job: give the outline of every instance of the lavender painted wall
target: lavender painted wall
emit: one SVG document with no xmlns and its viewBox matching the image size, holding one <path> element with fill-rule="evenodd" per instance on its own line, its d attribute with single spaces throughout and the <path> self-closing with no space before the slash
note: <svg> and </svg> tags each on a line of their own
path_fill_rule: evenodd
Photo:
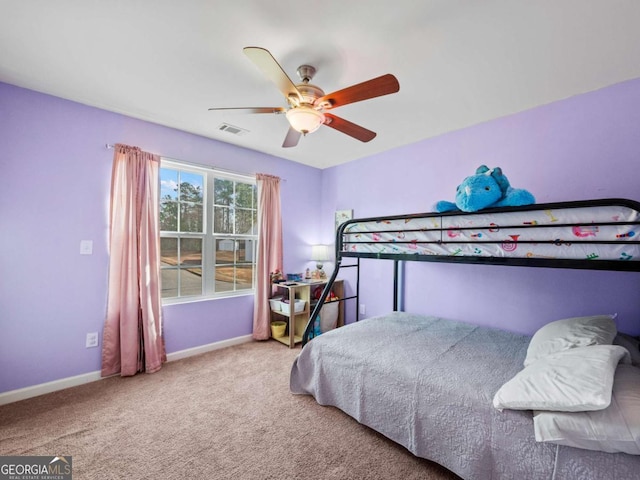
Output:
<svg viewBox="0 0 640 480">
<path fill-rule="evenodd" d="M 100 370 L 100 348 L 85 349 L 85 333 L 101 332 L 106 308 L 108 263 L 107 247 L 108 225 L 108 202 L 113 151 L 105 149 L 105 143 L 126 143 L 169 157 L 245 173 L 269 173 L 283 178 L 282 189 L 285 271 L 299 271 L 313 264 L 308 261 L 310 245 L 319 241 L 319 224 L 316 216 L 305 214 L 319 210 L 321 171 L 317 169 L 146 122 L 0 83 L 0 170 L 4 179 L 0 194 L 0 393 L 93 371 Z M 253 296 L 231 298 L 168 306 L 163 309 L 167 349 L 168 353 L 252 333 Z M 93 240 L 93 256 L 79 255 L 80 240 Z"/>
<path fill-rule="evenodd" d="M 456 186 L 480 165 L 501 166 L 514 187 L 526 188 L 536 195 L 538 203 L 621 196 L 640 201 L 640 78 L 451 133 L 323 171 L 323 199 L 322 228 L 328 232 L 335 209 L 354 209 L 357 217 L 432 211 L 433 204 L 440 199 L 453 200 Z M 495 326 L 530 334 L 546 322 L 565 317 L 618 311 L 618 328 L 628 333 L 640 334 L 640 274 L 508 267 L 417 263 L 406 264 L 405 310 Z M 392 309 L 392 262 L 367 260 L 363 262 L 360 302 L 366 304 L 367 316 L 386 313 Z M 353 184 L 368 187 L 354 189 Z"/>
<path fill-rule="evenodd" d="M 310 243 L 333 243 L 333 211 L 354 208 L 356 217 L 429 211 L 437 199 L 452 199 L 457 184 L 481 163 L 502 167 L 514 186 L 530 189 L 540 202 L 612 197 L 640 198 L 637 180 L 640 175 L 640 78 L 548 105 L 323 171 L 179 131 L 0 83 L 0 169 L 5 180 L 0 191 L 0 393 L 100 369 L 100 349 L 84 349 L 85 333 L 102 330 L 106 301 L 107 270 L 108 198 L 112 152 L 104 148 L 104 143 L 129 143 L 166 156 L 247 173 L 263 172 L 281 176 L 284 226 L 285 271 L 299 271 L 312 264 L 307 261 Z M 507 267 L 410 263 L 406 267 L 406 309 L 530 333 L 544 323 L 564 316 L 618 311 L 620 330 L 640 334 L 640 274 Z M 168 353 L 251 333 L 252 297 L 246 296 L 164 307 Z M 361 302 L 367 305 L 367 317 L 391 310 L 391 262 L 364 261 Z M 79 256 L 79 242 L 84 239 L 94 240 L 94 254 Z M 347 315 L 353 321 L 353 301 Z M 308 212 L 322 212 L 319 219 Z"/>
</svg>

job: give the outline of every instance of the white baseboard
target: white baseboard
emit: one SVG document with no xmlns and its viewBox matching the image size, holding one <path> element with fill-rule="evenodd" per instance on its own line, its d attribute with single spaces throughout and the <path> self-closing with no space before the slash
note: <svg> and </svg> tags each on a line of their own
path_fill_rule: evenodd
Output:
<svg viewBox="0 0 640 480">
<path fill-rule="evenodd" d="M 79 375 L 23 388 L 6 392 L 0 394 L 0 405 L 11 403 L 52 392 L 96 381 L 101 379 L 101 371 L 95 371 L 88 373 Z"/>
<path fill-rule="evenodd" d="M 57 391 L 76 386 L 100 380 L 103 378 L 100 371 L 95 371 L 88 373 L 31 386 L 6 392 L 0 394 L 0 405 L 3 405 Z M 252 341 L 252 334 L 243 336 L 183 350 L 167 354 L 167 362 L 174 361 L 212 351 Z"/>
<path fill-rule="evenodd" d="M 237 337 L 209 344 L 191 348 L 167 354 L 167 361 L 173 361 L 205 353 L 219 349 L 237 345 L 244 343 L 251 342 L 252 340 L 252 335 L 244 335 L 246 336 Z"/>
</svg>

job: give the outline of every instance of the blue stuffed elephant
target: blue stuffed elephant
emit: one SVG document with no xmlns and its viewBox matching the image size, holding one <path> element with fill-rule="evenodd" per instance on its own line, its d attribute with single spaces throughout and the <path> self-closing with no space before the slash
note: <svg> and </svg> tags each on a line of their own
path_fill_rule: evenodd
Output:
<svg viewBox="0 0 640 480">
<path fill-rule="evenodd" d="M 439 201 L 435 206 L 435 212 L 462 211 L 473 212 L 487 208 L 495 207 L 528 205 L 536 202 L 534 196 L 526 190 L 512 188 L 507 178 L 502 172 L 500 167 L 489 169 L 486 165 L 482 165 L 476 170 L 476 174 L 468 177 L 457 188 L 455 203 L 447 201 Z"/>
</svg>

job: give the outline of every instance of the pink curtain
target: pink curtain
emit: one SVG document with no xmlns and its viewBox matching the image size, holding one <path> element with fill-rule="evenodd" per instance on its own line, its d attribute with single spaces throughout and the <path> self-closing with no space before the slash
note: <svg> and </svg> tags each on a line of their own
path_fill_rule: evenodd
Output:
<svg viewBox="0 0 640 480">
<path fill-rule="evenodd" d="M 282 237 L 282 227 L 280 193 L 280 178 L 264 174 L 256 174 L 259 203 L 258 220 L 259 230 L 258 239 L 256 272 L 257 276 L 253 324 L 253 338 L 257 340 L 267 340 L 270 336 L 270 308 L 268 300 L 273 292 L 270 280 L 270 273 L 276 270 L 282 271 L 283 248 Z"/>
<path fill-rule="evenodd" d="M 161 319 L 159 233 L 159 156 L 144 152 L 138 148 L 116 144 L 112 172 L 110 215 L 110 257 L 107 314 L 103 332 L 102 377 L 118 373 L 124 376 L 134 375 L 139 372 L 151 373 L 159 370 L 166 359 L 164 340 L 162 336 Z"/>
</svg>

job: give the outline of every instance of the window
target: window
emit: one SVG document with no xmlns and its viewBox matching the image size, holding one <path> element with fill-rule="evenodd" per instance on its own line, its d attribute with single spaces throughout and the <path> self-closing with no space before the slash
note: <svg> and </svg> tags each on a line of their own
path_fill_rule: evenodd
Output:
<svg viewBox="0 0 640 480">
<path fill-rule="evenodd" d="M 162 299 L 167 303 L 178 301 L 253 293 L 257 235 L 257 201 L 256 184 L 254 178 L 207 169 L 162 159 L 160 173 L 160 195 L 161 265 Z"/>
</svg>

